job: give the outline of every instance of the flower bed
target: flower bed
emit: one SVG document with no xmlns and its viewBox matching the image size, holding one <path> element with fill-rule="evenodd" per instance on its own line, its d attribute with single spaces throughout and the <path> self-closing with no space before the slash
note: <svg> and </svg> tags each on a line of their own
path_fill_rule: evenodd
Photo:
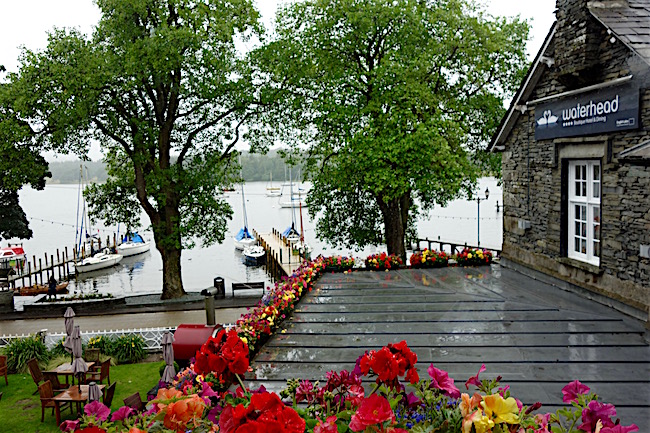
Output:
<svg viewBox="0 0 650 433">
<path fill-rule="evenodd" d="M 343 272 L 351 270 L 355 264 L 355 259 L 351 257 L 337 256 L 332 256 L 323 258 L 323 272 Z"/>
<path fill-rule="evenodd" d="M 203 346 L 197 356 L 197 363 L 179 373 L 171 385 L 161 383 L 155 398 L 144 412 L 138 413 L 125 406 L 111 413 L 107 407 L 98 402 L 87 404 L 82 419 L 63 423 L 60 430 L 90 433 L 191 432 L 195 433 L 286 432 L 293 433 L 386 432 L 539 433 L 550 432 L 625 433 L 638 431 L 637 425 L 623 426 L 615 419 L 616 409 L 611 405 L 601 403 L 588 387 L 575 380 L 562 389 L 563 400 L 572 406 L 553 413 L 534 413 L 541 408 L 540 402 L 527 406 L 511 395 L 508 386 L 502 386 L 498 380 L 479 380 L 485 366 L 465 382 L 466 391 L 472 387 L 473 394 L 462 393 L 447 373 L 431 364 L 427 369 L 428 378 L 420 379 L 417 368 L 417 355 L 410 350 L 405 341 L 367 352 L 359 357 L 353 371 L 328 372 L 324 386 L 307 381 L 290 380 L 286 389 L 278 395 L 264 389 L 250 390 L 241 385 L 234 392 L 224 389 L 228 377 L 240 383 L 239 373 L 249 368 L 247 346 L 233 330 L 222 332 Z M 362 384 L 362 377 L 372 377 L 376 380 L 368 394 Z"/>
<path fill-rule="evenodd" d="M 373 270 L 384 270 L 397 269 L 403 265 L 402 259 L 394 254 L 388 255 L 387 253 L 383 252 L 379 254 L 375 254 L 368 256 L 365 260 L 365 264 L 366 268 Z"/>
<path fill-rule="evenodd" d="M 462 252 L 457 254 L 453 256 L 459 266 L 468 266 L 487 265 L 491 263 L 493 258 L 492 254 L 490 251 L 483 249 L 479 249 L 465 248 Z"/>
<path fill-rule="evenodd" d="M 411 256 L 409 260 L 411 266 L 415 268 L 431 268 L 444 267 L 448 266 L 449 257 L 444 251 L 440 252 L 433 250 L 424 249 L 423 251 L 414 252 Z"/>
</svg>

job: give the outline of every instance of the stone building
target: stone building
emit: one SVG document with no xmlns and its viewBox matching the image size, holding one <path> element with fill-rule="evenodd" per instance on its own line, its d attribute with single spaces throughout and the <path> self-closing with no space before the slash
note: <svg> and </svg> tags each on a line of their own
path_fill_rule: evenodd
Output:
<svg viewBox="0 0 650 433">
<path fill-rule="evenodd" d="M 650 0 L 557 0 L 556 19 L 490 144 L 491 150 L 502 152 L 504 208 L 503 264 L 612 306 L 649 323 L 650 289 Z"/>
</svg>

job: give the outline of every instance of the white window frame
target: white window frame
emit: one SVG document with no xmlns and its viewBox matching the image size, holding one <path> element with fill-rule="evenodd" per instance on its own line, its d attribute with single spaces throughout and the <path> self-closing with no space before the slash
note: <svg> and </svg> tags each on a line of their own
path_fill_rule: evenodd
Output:
<svg viewBox="0 0 650 433">
<path fill-rule="evenodd" d="M 600 234 L 602 224 L 601 213 L 602 183 L 602 173 L 600 160 L 574 160 L 569 162 L 568 203 L 568 243 L 567 254 L 569 258 L 585 262 L 600 267 L 600 256 L 602 252 Z M 576 176 L 576 167 L 582 167 L 579 180 Z M 596 170 L 597 178 L 593 177 Z M 583 174 L 587 175 L 583 180 Z M 578 186 L 579 191 L 575 192 Z"/>
</svg>

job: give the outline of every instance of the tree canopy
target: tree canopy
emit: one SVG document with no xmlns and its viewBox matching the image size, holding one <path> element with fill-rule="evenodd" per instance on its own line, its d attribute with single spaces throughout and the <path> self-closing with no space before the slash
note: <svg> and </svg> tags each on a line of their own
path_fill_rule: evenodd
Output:
<svg viewBox="0 0 650 433">
<path fill-rule="evenodd" d="M 313 182 L 308 201 L 311 216 L 320 215 L 317 226 L 318 236 L 348 247 L 361 247 L 386 241 L 389 253 L 405 256 L 405 236 L 418 212 L 446 203 L 462 193 L 471 194 L 476 178 L 488 161 L 480 152 L 502 116 L 504 99 L 514 91 L 526 64 L 524 48 L 529 26 L 517 18 L 509 19 L 486 16 L 471 0 L 309 0 L 283 8 L 277 18 L 277 39 L 263 48 L 269 71 L 277 86 L 285 91 L 278 109 L 268 115 L 267 123 L 279 126 L 273 130 L 277 137 L 308 145 L 308 174 Z"/>
<path fill-rule="evenodd" d="M 259 33 L 258 14 L 250 0 L 95 0 L 103 15 L 92 36 L 88 39 L 74 30 L 55 30 L 50 34 L 47 48 L 41 52 L 24 51 L 19 72 L 10 77 L 14 107 L 20 118 L 31 125 L 33 139 L 41 148 L 84 155 L 91 139 L 99 140 L 107 156 L 109 181 L 93 188 L 87 194 L 94 215 L 108 222 L 136 223 L 136 216 L 142 208 L 151 219 L 156 247 L 163 258 L 163 299 L 183 295 L 180 260 L 182 248 L 192 246 L 197 238 L 207 245 L 224 239 L 226 223 L 233 211 L 215 195 L 221 185 L 232 184 L 235 163 L 230 156 L 246 122 L 254 117 L 259 101 L 248 62 L 236 51 L 235 40 Z"/>
</svg>

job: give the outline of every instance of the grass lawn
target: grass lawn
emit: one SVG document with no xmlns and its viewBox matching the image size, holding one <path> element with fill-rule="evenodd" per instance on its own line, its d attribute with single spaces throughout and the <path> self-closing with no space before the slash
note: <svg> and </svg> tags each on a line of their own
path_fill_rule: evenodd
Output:
<svg viewBox="0 0 650 433">
<path fill-rule="evenodd" d="M 49 433 L 60 432 L 51 409 L 46 409 L 44 422 L 40 423 L 41 411 L 40 399 L 38 395 L 31 395 L 37 388 L 29 374 L 10 374 L 8 378 L 10 384 L 5 386 L 4 377 L 0 377 L 0 390 L 3 394 L 0 404 L 0 432 L 5 433 Z M 111 409 L 115 410 L 123 406 L 123 399 L 135 392 L 139 392 L 142 398 L 146 400 L 146 392 L 158 383 L 160 362 L 128 364 L 112 366 L 110 372 L 110 380 L 117 383 Z M 67 409 L 62 412 L 62 420 L 77 418 L 73 404 L 73 414 Z"/>
</svg>

